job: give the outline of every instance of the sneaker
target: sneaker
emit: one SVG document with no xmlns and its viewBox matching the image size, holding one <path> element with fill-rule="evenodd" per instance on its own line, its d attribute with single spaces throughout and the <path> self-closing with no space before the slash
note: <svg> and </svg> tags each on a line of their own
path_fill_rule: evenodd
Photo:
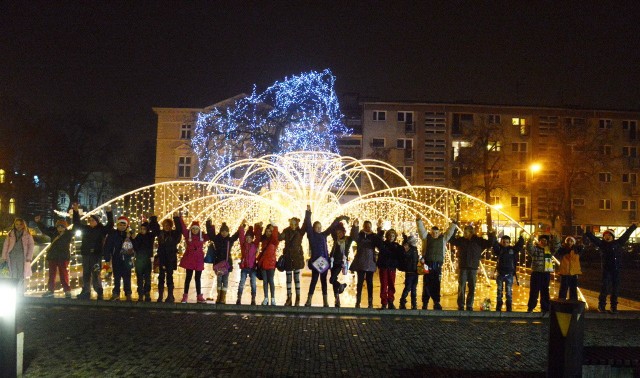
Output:
<svg viewBox="0 0 640 378">
<path fill-rule="evenodd" d="M 120 301 L 120 295 L 118 294 L 112 294 L 112 295 L 109 300 L 110 301 Z"/>
<path fill-rule="evenodd" d="M 198 294 L 200 295 L 197 295 L 197 303 L 204 304 L 208 303 L 207 302 L 202 294 Z"/>
<path fill-rule="evenodd" d="M 183 294 L 183 296 L 181 300 L 181 303 L 187 303 L 188 299 L 188 294 Z"/>
<path fill-rule="evenodd" d="M 276 306 L 276 302 L 275 298 L 271 298 L 271 304 L 272 306 Z"/>
<path fill-rule="evenodd" d="M 54 293 L 50 291 L 48 291 L 43 294 L 42 293 L 42 298 L 49 298 L 54 296 Z"/>
<path fill-rule="evenodd" d="M 269 300 L 268 298 L 264 298 L 263 302 L 262 303 L 263 306 L 265 306 L 269 304 Z"/>
<path fill-rule="evenodd" d="M 68 291 L 64 293 L 64 297 L 67 299 L 73 298 L 72 297 L 71 293 L 72 292 Z"/>
</svg>

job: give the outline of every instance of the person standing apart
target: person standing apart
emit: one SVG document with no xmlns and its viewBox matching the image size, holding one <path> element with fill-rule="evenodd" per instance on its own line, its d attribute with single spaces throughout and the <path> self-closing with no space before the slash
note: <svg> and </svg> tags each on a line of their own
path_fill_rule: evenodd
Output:
<svg viewBox="0 0 640 378">
<path fill-rule="evenodd" d="M 296 217 L 289 218 L 289 225 L 279 236 L 279 240 L 285 242 L 283 253 L 285 264 L 287 292 L 287 299 L 284 306 L 292 306 L 292 279 L 295 284 L 295 291 L 296 295 L 295 302 L 295 306 L 299 306 L 300 302 L 300 271 L 304 266 L 304 257 L 302 247 L 302 241 L 306 230 L 299 227 L 300 220 Z"/>
<path fill-rule="evenodd" d="M 584 234 L 586 238 L 599 248 L 602 260 L 602 284 L 599 296 L 598 312 L 605 312 L 607 296 L 610 295 L 610 309 L 611 313 L 617 313 L 617 308 L 620 283 L 620 277 L 621 259 L 624 245 L 626 244 L 630 237 L 637 227 L 634 222 L 619 239 L 615 239 L 614 231 L 609 229 L 603 232 L 602 240 L 598 238 L 589 230 Z"/>
<path fill-rule="evenodd" d="M 16 218 L 11 229 L 3 243 L 1 262 L 8 262 L 10 277 L 18 280 L 17 293 L 21 296 L 24 292 L 24 280 L 31 276 L 31 262 L 33 258 L 34 248 L 34 240 L 24 220 L 20 218 Z"/>
<path fill-rule="evenodd" d="M 48 291 L 41 296 L 43 297 L 54 297 L 56 272 L 58 272 L 63 289 L 65 298 L 71 298 L 71 294 L 69 280 L 69 273 L 68 268 L 70 260 L 70 246 L 73 235 L 73 231 L 68 229 L 68 225 L 66 221 L 61 219 L 56 221 L 55 227 L 51 227 L 47 228 L 41 221 L 41 216 L 36 216 L 34 219 L 40 230 L 52 239 L 46 257 L 49 272 L 48 287 Z"/>
<path fill-rule="evenodd" d="M 455 237 L 449 242 L 457 248 L 459 267 L 458 292 L 457 303 L 459 312 L 465 310 L 465 304 L 467 311 L 473 311 L 473 307 L 477 275 L 481 256 L 483 251 L 493 246 L 495 239 L 495 233 L 489 233 L 488 240 L 477 236 L 472 225 L 464 226 L 463 237 Z M 468 287 L 468 291 L 465 302 L 465 292 Z"/>
</svg>

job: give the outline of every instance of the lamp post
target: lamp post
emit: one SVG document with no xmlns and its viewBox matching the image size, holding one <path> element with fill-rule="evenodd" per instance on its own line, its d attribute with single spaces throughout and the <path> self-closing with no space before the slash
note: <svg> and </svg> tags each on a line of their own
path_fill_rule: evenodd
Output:
<svg viewBox="0 0 640 378">
<path fill-rule="evenodd" d="M 534 163 L 530 165 L 529 170 L 531 173 L 530 197 L 530 216 L 531 232 L 532 235 L 535 230 L 533 220 L 533 186 L 534 178 L 535 174 L 539 172 L 542 168 L 541 164 L 537 163 Z"/>
</svg>

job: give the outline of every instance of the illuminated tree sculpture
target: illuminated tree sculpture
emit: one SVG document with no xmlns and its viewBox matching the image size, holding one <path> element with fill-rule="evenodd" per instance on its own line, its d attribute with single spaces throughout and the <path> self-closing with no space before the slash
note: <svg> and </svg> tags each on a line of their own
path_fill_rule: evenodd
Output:
<svg viewBox="0 0 640 378">
<path fill-rule="evenodd" d="M 198 158 L 198 171 L 196 179 L 210 181 L 221 169 L 238 160 L 274 154 L 279 155 L 294 151 L 338 152 L 336 137 L 340 135 L 347 135 L 351 132 L 342 122 L 342 116 L 334 89 L 335 76 L 327 69 L 321 72 L 312 71 L 288 78 L 274 84 L 261 93 L 257 93 L 255 87 L 252 94 L 235 100 L 233 104 L 225 107 L 217 107 L 208 112 L 199 115 L 192 143 L 193 148 Z M 227 183 L 233 183 L 234 172 L 228 172 Z M 257 189 L 267 181 L 257 180 L 253 189 Z"/>
</svg>

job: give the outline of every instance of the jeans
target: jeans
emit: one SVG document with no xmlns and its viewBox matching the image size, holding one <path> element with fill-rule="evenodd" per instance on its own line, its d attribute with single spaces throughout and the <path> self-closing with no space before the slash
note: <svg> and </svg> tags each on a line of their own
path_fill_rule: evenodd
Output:
<svg viewBox="0 0 640 378">
<path fill-rule="evenodd" d="M 366 280 L 367 286 L 367 291 L 370 304 L 372 304 L 373 296 L 373 276 L 374 272 L 364 271 L 357 271 L 357 286 L 356 301 L 360 304 L 363 285 Z"/>
<path fill-rule="evenodd" d="M 217 275 L 216 281 L 217 283 L 217 289 L 221 291 L 227 291 L 228 283 L 229 273 L 222 275 Z"/>
<path fill-rule="evenodd" d="M 605 307 L 606 303 L 606 298 L 610 293 L 610 301 L 612 310 L 617 308 L 620 283 L 620 274 L 619 270 L 615 269 L 604 269 L 602 275 L 602 284 L 599 297 L 599 303 L 600 307 Z"/>
<path fill-rule="evenodd" d="M 313 296 L 319 277 L 320 279 L 322 289 L 322 293 L 323 295 L 327 295 L 327 280 L 328 270 L 322 273 L 320 273 L 316 270 L 312 268 L 312 277 L 311 282 L 309 288 L 308 296 Z"/>
<path fill-rule="evenodd" d="M 411 293 L 411 301 L 413 309 L 417 306 L 417 286 L 419 277 L 416 273 L 407 272 L 405 275 L 404 288 L 401 297 L 400 302 L 401 306 L 406 304 L 406 298 L 410 291 Z"/>
<path fill-rule="evenodd" d="M 274 281 L 275 269 L 271 269 L 267 270 L 262 270 L 263 287 L 264 295 L 265 298 L 268 298 L 269 290 L 270 292 L 271 298 L 273 299 L 275 295 L 275 286 Z"/>
<path fill-rule="evenodd" d="M 548 312 L 550 305 L 550 296 L 549 292 L 550 274 L 549 272 L 532 272 L 530 279 L 530 289 L 528 305 L 528 311 L 533 311 L 537 304 L 538 300 L 538 296 L 540 295 L 540 304 L 542 312 Z"/>
<path fill-rule="evenodd" d="M 473 310 L 474 297 L 475 293 L 475 289 L 477 277 L 477 269 L 460 269 L 459 278 L 459 283 L 457 300 L 458 310 L 463 311 L 465 308 L 466 303 L 466 310 L 471 311 Z M 465 290 L 468 285 L 468 292 L 465 303 Z"/>
<path fill-rule="evenodd" d="M 503 289 L 505 292 L 506 302 L 509 306 L 512 302 L 512 288 L 514 280 L 514 274 L 498 274 L 496 279 L 497 287 L 497 297 L 496 304 L 500 305 L 503 303 L 502 299 L 503 293 Z"/>
<path fill-rule="evenodd" d="M 251 277 L 250 278 L 251 294 L 255 298 L 257 289 L 256 284 L 256 270 L 251 268 L 242 268 L 241 271 L 241 275 L 239 284 L 238 289 L 238 297 L 239 299 L 242 295 L 247 276 Z"/>
<path fill-rule="evenodd" d="M 125 295 L 130 296 L 132 291 L 131 288 L 131 268 L 118 267 L 114 266 L 113 270 L 114 284 L 112 295 L 115 296 L 119 296 L 120 293 L 121 281 L 122 280 Z"/>
<path fill-rule="evenodd" d="M 82 293 L 91 293 L 91 284 L 98 295 L 102 295 L 103 293 L 102 282 L 100 278 L 100 273 L 101 267 L 102 257 L 98 255 L 82 255 L 83 280 L 83 284 Z M 98 268 L 94 267 L 97 263 Z"/>
<path fill-rule="evenodd" d="M 186 272 L 184 290 L 184 294 L 188 294 L 190 284 L 192 277 L 194 273 L 194 270 L 187 269 Z M 201 279 L 202 271 L 195 271 L 195 279 L 196 291 L 197 295 L 201 295 L 202 294 L 201 289 Z"/>
<path fill-rule="evenodd" d="M 441 290 L 442 263 L 438 262 L 433 262 L 427 261 L 426 263 L 429 267 L 430 273 L 423 276 L 423 281 L 422 304 L 424 309 L 426 309 L 428 305 L 429 300 L 432 299 L 434 303 L 434 308 L 439 307 L 441 296 Z"/>
<path fill-rule="evenodd" d="M 381 303 L 384 307 L 388 303 L 393 303 L 395 298 L 395 285 L 396 269 L 392 269 L 380 268 L 379 273 L 381 287 L 380 291 Z"/>
<path fill-rule="evenodd" d="M 49 260 L 48 263 L 49 273 L 48 286 L 48 290 L 52 293 L 55 289 L 55 285 L 56 271 L 59 273 L 60 279 L 63 289 L 65 293 L 70 291 L 69 278 L 69 274 L 68 269 L 69 261 L 55 261 Z"/>
<path fill-rule="evenodd" d="M 578 298 L 577 292 L 578 276 L 576 275 L 561 275 L 559 293 L 559 299 L 565 300 L 569 290 L 569 300 L 577 300 Z"/>
</svg>

